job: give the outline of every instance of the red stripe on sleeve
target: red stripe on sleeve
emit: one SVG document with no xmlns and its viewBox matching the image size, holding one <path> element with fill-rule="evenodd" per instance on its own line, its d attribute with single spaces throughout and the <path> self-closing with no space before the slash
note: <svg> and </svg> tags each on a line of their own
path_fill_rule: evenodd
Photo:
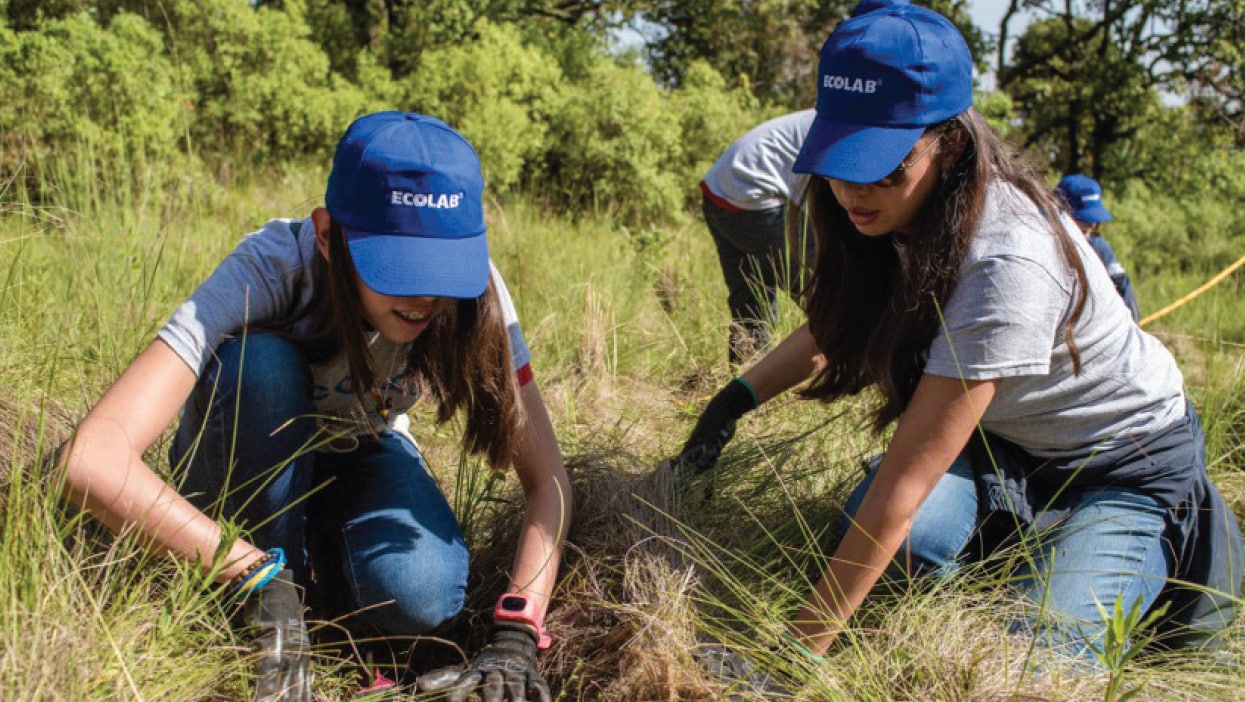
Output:
<svg viewBox="0 0 1245 702">
<path fill-rule="evenodd" d="M 534 377 L 534 374 L 531 368 L 530 364 L 526 364 L 520 368 L 516 372 L 519 386 L 521 387 L 526 385 L 532 381 Z"/>
</svg>

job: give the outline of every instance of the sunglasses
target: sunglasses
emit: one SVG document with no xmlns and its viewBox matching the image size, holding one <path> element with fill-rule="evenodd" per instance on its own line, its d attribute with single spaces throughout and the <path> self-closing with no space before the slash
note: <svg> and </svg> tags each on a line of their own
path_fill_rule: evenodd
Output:
<svg viewBox="0 0 1245 702">
<path fill-rule="evenodd" d="M 894 188 L 903 182 L 906 170 L 914 166 L 920 162 L 940 140 L 942 136 L 937 136 L 928 143 L 926 147 L 910 159 L 903 160 L 891 173 L 879 180 L 870 184 L 874 186 L 886 189 Z"/>
</svg>

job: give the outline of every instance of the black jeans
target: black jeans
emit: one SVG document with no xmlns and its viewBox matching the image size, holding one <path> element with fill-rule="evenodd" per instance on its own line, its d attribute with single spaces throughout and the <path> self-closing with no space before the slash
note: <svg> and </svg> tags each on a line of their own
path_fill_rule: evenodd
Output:
<svg viewBox="0 0 1245 702">
<path fill-rule="evenodd" d="M 810 234 L 802 251 L 788 251 L 785 227 L 785 207 L 739 212 L 726 210 L 704 196 L 702 207 L 706 223 L 715 243 L 728 292 L 728 304 L 732 320 L 729 338 L 730 360 L 733 366 L 742 363 L 769 346 L 772 324 L 777 312 L 777 292 L 780 288 L 794 295 L 800 290 L 804 277 L 802 273 L 805 260 L 811 261 L 813 247 Z"/>
</svg>

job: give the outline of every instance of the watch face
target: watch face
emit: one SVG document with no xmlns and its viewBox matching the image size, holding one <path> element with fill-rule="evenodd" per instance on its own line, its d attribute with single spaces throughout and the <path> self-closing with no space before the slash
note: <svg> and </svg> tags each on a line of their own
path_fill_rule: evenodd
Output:
<svg viewBox="0 0 1245 702">
<path fill-rule="evenodd" d="M 502 610 L 513 612 L 521 612 L 527 607 L 527 599 L 521 596 L 507 596 L 502 598 L 500 605 Z"/>
</svg>

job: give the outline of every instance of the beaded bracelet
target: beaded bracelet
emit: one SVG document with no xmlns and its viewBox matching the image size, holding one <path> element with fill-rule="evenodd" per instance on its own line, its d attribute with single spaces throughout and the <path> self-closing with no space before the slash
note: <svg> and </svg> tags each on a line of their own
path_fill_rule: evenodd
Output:
<svg viewBox="0 0 1245 702">
<path fill-rule="evenodd" d="M 270 582 L 286 564 L 286 558 L 283 549 L 279 548 L 268 549 L 264 557 L 254 562 L 232 580 L 232 584 L 227 592 L 227 597 L 232 598 L 259 590 Z"/>
</svg>

